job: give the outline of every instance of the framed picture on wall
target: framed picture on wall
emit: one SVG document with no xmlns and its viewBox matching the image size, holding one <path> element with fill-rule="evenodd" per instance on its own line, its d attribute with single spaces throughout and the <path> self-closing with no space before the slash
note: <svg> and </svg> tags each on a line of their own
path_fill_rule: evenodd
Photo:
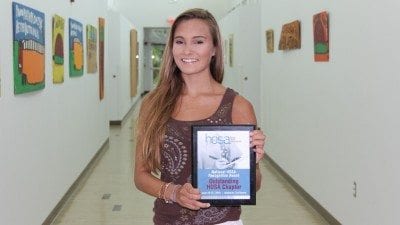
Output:
<svg viewBox="0 0 400 225">
<path fill-rule="evenodd" d="M 83 75 L 84 67 L 84 54 L 83 31 L 83 27 L 82 23 L 70 18 L 69 21 L 69 73 L 70 77 L 74 77 L 81 76 Z"/>
<path fill-rule="evenodd" d="M 279 45 L 279 50 L 287 50 L 300 49 L 301 47 L 301 33 L 300 22 L 299 20 L 295 20 L 295 21 L 285 24 L 282 27 L 281 35 Z"/>
<path fill-rule="evenodd" d="M 139 47 L 137 40 L 137 31 L 133 28 L 130 32 L 130 77 L 131 89 L 130 93 L 131 97 L 135 97 L 137 95 L 138 77 L 138 57 L 137 59 L 138 53 L 138 45 Z"/>
<path fill-rule="evenodd" d="M 86 47 L 87 69 L 87 73 L 96 73 L 97 71 L 97 28 L 92 25 L 86 25 Z"/>
<path fill-rule="evenodd" d="M 229 41 L 230 40 L 226 39 L 224 41 L 224 64 L 227 64 L 229 52 Z"/>
<path fill-rule="evenodd" d="M 329 61 L 329 21 L 328 12 L 324 11 L 313 16 L 313 21 L 314 43 L 314 61 L 319 62 L 325 62 Z"/>
<path fill-rule="evenodd" d="M 103 18 L 98 18 L 99 40 L 99 98 L 101 101 L 104 97 L 104 64 L 105 44 L 105 19 Z"/>
<path fill-rule="evenodd" d="M 39 11 L 21 4 L 14 2 L 12 3 L 13 41 L 13 61 L 14 83 L 14 93 L 19 94 L 44 89 L 45 85 L 45 14 Z"/>
<path fill-rule="evenodd" d="M 64 41 L 65 33 L 64 35 L 65 27 L 65 21 L 63 17 L 56 15 L 54 15 L 52 19 L 52 51 L 53 73 L 53 83 L 63 83 L 64 81 L 64 64 L 65 60 L 64 55 Z"/>
<path fill-rule="evenodd" d="M 234 36 L 235 35 L 231 34 L 229 36 L 229 66 L 232 67 L 233 67 L 234 63 Z"/>
<path fill-rule="evenodd" d="M 270 29 L 266 31 L 266 45 L 267 53 L 273 53 L 274 51 L 274 31 L 271 29 Z"/>
</svg>

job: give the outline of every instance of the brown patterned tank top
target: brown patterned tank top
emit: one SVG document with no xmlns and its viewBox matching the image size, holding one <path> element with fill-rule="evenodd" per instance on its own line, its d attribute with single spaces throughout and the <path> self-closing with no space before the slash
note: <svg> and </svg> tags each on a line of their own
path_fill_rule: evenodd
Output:
<svg viewBox="0 0 400 225">
<path fill-rule="evenodd" d="M 227 88 L 219 106 L 215 113 L 209 117 L 201 120 L 191 121 L 181 121 L 171 118 L 168 122 L 165 137 L 164 145 L 161 151 L 161 180 L 165 182 L 172 182 L 175 184 L 191 183 L 192 157 L 191 146 L 191 125 L 198 125 L 221 124 L 232 124 L 232 107 L 236 92 L 231 89 Z M 154 215 L 153 220 L 156 225 L 211 225 L 231 221 L 239 220 L 241 212 L 240 206 L 228 207 L 212 207 L 196 211 L 185 208 L 176 203 L 169 204 L 160 199 L 156 199 L 154 205 Z"/>
</svg>

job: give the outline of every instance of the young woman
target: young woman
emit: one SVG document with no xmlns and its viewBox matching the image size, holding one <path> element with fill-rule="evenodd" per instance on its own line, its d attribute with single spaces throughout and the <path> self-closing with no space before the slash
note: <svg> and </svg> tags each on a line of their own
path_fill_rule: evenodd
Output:
<svg viewBox="0 0 400 225">
<path fill-rule="evenodd" d="M 242 224 L 240 218 L 241 206 L 227 207 L 214 207 L 199 201 L 201 194 L 198 189 L 193 188 L 191 184 L 191 125 L 198 124 L 258 124 L 251 103 L 231 89 L 224 87 L 221 83 L 223 79 L 223 59 L 220 32 L 216 20 L 208 11 L 201 9 L 191 9 L 178 16 L 172 26 L 169 39 L 164 53 L 159 82 L 156 88 L 143 99 L 138 120 L 134 176 L 135 185 L 140 190 L 156 198 L 154 205 L 155 214 L 153 220 L 155 224 Z M 261 176 L 258 165 L 264 154 L 265 137 L 262 131 L 257 130 L 250 133 L 251 144 L 256 152 L 256 190 L 260 188 Z"/>
</svg>

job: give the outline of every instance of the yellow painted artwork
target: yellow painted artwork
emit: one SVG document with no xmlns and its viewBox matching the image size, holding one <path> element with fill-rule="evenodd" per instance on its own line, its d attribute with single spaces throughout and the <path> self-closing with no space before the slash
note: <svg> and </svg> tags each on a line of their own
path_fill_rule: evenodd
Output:
<svg viewBox="0 0 400 225">
<path fill-rule="evenodd" d="M 94 26 L 90 25 L 87 25 L 86 28 L 86 38 L 87 40 L 86 45 L 87 49 L 86 54 L 87 52 L 87 73 L 96 73 L 97 71 L 97 30 Z"/>
<path fill-rule="evenodd" d="M 266 39 L 267 53 L 273 53 L 274 51 L 274 33 L 272 29 L 270 29 L 266 31 Z"/>
<path fill-rule="evenodd" d="M 64 32 L 65 22 L 64 18 L 61 17 L 57 15 L 54 15 L 52 23 L 52 30 L 53 28 L 52 36 L 52 51 L 53 73 L 53 83 L 63 83 L 64 79 Z"/>
</svg>

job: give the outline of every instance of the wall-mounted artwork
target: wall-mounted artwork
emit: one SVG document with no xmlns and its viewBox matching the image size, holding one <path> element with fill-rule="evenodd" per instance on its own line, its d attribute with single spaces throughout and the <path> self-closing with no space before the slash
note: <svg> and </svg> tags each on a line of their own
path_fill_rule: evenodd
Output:
<svg viewBox="0 0 400 225">
<path fill-rule="evenodd" d="M 301 35 L 300 22 L 301 21 L 297 20 L 290 23 L 284 24 L 282 27 L 281 35 L 279 45 L 279 50 L 285 50 L 300 49 L 301 47 Z"/>
<path fill-rule="evenodd" d="M 271 29 L 270 29 L 266 31 L 266 45 L 267 53 L 273 53 L 274 51 L 274 31 Z"/>
<path fill-rule="evenodd" d="M 86 35 L 87 43 L 86 41 L 87 51 L 87 73 L 96 73 L 97 71 L 97 30 L 95 27 L 91 25 L 87 25 L 86 28 Z"/>
<path fill-rule="evenodd" d="M 234 48 L 233 50 L 234 46 L 234 36 L 235 35 L 231 34 L 229 36 L 229 66 L 232 67 L 233 67 L 234 63 Z"/>
<path fill-rule="evenodd" d="M 53 83 L 63 83 L 64 79 L 64 40 L 65 22 L 64 18 L 61 17 L 57 15 L 53 15 L 52 26 L 52 51 L 53 73 Z"/>
<path fill-rule="evenodd" d="M 131 97 L 135 97 L 137 95 L 138 75 L 138 57 L 137 59 L 138 51 L 137 32 L 134 28 L 130 32 L 130 63 L 131 83 Z"/>
<path fill-rule="evenodd" d="M 101 101 L 104 97 L 104 53 L 105 45 L 104 47 L 105 35 L 105 20 L 104 18 L 100 18 L 98 19 L 99 37 L 99 97 Z"/>
<path fill-rule="evenodd" d="M 18 3 L 14 2 L 12 4 L 13 28 L 13 61 L 14 83 L 14 93 L 19 94 L 39 90 L 45 88 L 45 17 L 44 13 Z"/>
<path fill-rule="evenodd" d="M 325 10 L 324 12 L 323 12 L 313 15 L 313 21 L 314 43 L 314 61 L 319 62 L 324 62 L 329 61 L 329 21 L 328 14 Z"/>
<path fill-rule="evenodd" d="M 74 77 L 83 75 L 84 66 L 83 37 L 83 28 L 82 23 L 72 19 L 69 19 L 69 73 L 70 77 Z"/>
<path fill-rule="evenodd" d="M 225 39 L 224 42 L 224 64 L 227 64 L 228 58 L 229 51 L 228 53 L 229 42 L 228 39 Z"/>
</svg>

